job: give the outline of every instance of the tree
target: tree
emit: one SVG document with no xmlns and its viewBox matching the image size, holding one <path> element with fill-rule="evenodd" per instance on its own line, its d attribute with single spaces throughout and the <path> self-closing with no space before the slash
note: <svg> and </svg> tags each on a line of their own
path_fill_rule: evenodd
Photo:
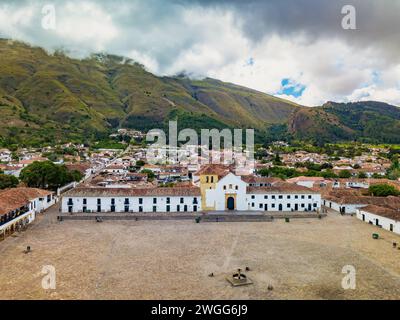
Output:
<svg viewBox="0 0 400 320">
<path fill-rule="evenodd" d="M 148 180 L 148 181 L 152 181 L 155 177 L 155 176 L 154 172 L 148 169 L 144 169 L 140 172 L 146 174 L 147 174 Z"/>
<path fill-rule="evenodd" d="M 351 175 L 350 171 L 346 170 L 341 170 L 339 173 L 339 178 L 350 178 L 351 176 Z"/>
<path fill-rule="evenodd" d="M 32 187 L 55 190 L 60 187 L 73 181 L 78 181 L 82 179 L 83 175 L 78 171 L 70 171 L 63 165 L 57 165 L 50 161 L 39 162 L 35 161 L 21 171 L 20 178 L 27 186 Z"/>
<path fill-rule="evenodd" d="M 365 172 L 361 171 L 358 173 L 358 178 L 363 179 L 367 178 L 367 174 Z"/>
<path fill-rule="evenodd" d="M 15 176 L 3 174 L 0 174 L 0 189 L 13 188 L 17 187 L 19 183 L 19 180 Z"/>
<path fill-rule="evenodd" d="M 136 161 L 136 167 L 140 168 L 141 167 L 145 165 L 145 162 L 143 160 L 140 160 Z"/>
<path fill-rule="evenodd" d="M 282 163 L 280 156 L 278 153 L 276 153 L 274 158 L 273 163 L 275 165 L 281 165 Z"/>
<path fill-rule="evenodd" d="M 400 192 L 394 186 L 386 184 L 377 184 L 369 187 L 369 192 L 371 195 L 379 197 L 396 196 L 400 195 Z"/>
</svg>

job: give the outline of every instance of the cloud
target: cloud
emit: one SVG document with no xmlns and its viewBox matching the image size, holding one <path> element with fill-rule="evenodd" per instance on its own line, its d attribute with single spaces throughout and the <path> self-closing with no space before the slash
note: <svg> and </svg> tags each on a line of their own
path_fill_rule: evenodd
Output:
<svg viewBox="0 0 400 320">
<path fill-rule="evenodd" d="M 2 0 L 0 7 L 0 36 L 26 41 L 52 50 L 62 47 L 66 48 L 72 56 L 83 57 L 93 52 L 104 51 L 129 57 L 145 65 L 148 70 L 160 75 L 173 75 L 184 71 L 195 77 L 213 77 L 245 86 L 310 106 L 318 105 L 328 100 L 345 101 L 360 99 L 376 99 L 400 105 L 399 89 L 400 69 L 400 36 L 399 1 L 353 0 L 357 15 L 357 30 L 345 30 L 341 28 L 342 6 L 348 4 L 347 0 L 330 1 L 310 0 L 250 0 L 246 1 L 232 0 L 153 0 L 143 1 L 135 0 L 99 1 L 55 0 L 57 29 L 53 30 L 42 29 L 42 7 L 50 2 L 43 0 L 28 0 L 20 1 Z M 297 94 L 282 90 L 282 79 L 288 79 L 302 88 Z"/>
</svg>

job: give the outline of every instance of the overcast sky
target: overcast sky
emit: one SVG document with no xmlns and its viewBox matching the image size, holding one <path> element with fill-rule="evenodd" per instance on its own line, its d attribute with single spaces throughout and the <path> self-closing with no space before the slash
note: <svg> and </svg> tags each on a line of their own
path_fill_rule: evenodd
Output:
<svg viewBox="0 0 400 320">
<path fill-rule="evenodd" d="M 127 56 L 145 65 L 148 70 L 159 75 L 173 75 L 184 71 L 193 77 L 211 77 L 242 85 L 289 99 L 308 106 L 319 105 L 329 100 L 338 101 L 378 100 L 400 105 L 400 0 L 336 0 L 249 0 L 245 1 L 203 0 L 120 0 L 112 1 L 24 0 L 18 1 L 0 0 L 0 37 L 22 40 L 51 50 L 62 47 L 68 50 L 72 56 L 83 57 L 92 52 L 102 51 Z M 349 4 L 356 8 L 356 30 L 346 30 L 342 28 L 342 7 Z M 56 15 L 55 28 L 47 23 L 43 28 L 43 18 L 49 18 L 49 11 L 43 10 L 44 5 L 54 5 Z"/>
</svg>

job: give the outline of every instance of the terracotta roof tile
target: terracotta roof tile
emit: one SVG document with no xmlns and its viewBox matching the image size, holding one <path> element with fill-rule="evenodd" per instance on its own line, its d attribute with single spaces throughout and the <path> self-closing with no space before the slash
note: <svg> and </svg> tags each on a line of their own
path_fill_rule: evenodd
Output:
<svg viewBox="0 0 400 320">
<path fill-rule="evenodd" d="M 53 192 L 45 190 L 34 188 L 30 188 L 21 187 L 17 188 L 13 188 L 4 190 L 0 192 L 0 215 L 5 214 L 13 210 L 18 209 L 27 204 L 29 201 L 40 197 L 44 197 L 48 195 L 53 193 Z"/>
</svg>

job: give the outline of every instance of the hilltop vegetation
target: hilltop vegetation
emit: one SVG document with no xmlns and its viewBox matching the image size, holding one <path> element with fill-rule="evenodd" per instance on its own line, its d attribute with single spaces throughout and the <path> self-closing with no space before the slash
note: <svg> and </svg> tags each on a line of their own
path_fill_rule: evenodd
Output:
<svg viewBox="0 0 400 320">
<path fill-rule="evenodd" d="M 321 107 L 313 108 L 302 108 L 296 111 L 290 120 L 290 133 L 298 139 L 311 140 L 318 144 L 322 144 L 327 142 L 348 141 L 358 141 L 368 143 L 400 143 L 400 108 L 385 103 L 370 101 L 365 102 L 347 103 L 340 103 L 328 102 Z"/>
<path fill-rule="evenodd" d="M 39 144 L 44 142 L 65 141 L 89 141 L 104 138 L 113 128 L 124 127 L 142 130 L 164 127 L 169 119 L 177 119 L 184 127 L 199 128 L 251 127 L 263 130 L 266 124 L 284 123 L 298 106 L 290 102 L 259 92 L 213 79 L 193 80 L 183 76 L 177 77 L 158 77 L 146 71 L 143 66 L 131 60 L 113 55 L 97 54 L 82 60 L 73 59 L 60 52 L 49 54 L 41 48 L 33 47 L 23 43 L 0 40 L 0 102 L 1 124 L 0 133 L 5 144 Z"/>
<path fill-rule="evenodd" d="M 348 141 L 354 140 L 375 143 L 400 143 L 400 108 L 377 102 L 363 102 L 344 104 L 330 102 L 320 107 L 308 108 L 261 92 L 213 79 L 194 80 L 184 76 L 168 77 L 159 77 L 145 70 L 143 66 L 127 58 L 105 54 L 95 54 L 83 60 L 71 58 L 59 51 L 51 54 L 42 49 L 19 42 L 0 39 L 0 146 L 38 146 L 45 143 L 81 142 L 90 143 L 105 140 L 112 131 L 122 127 L 145 131 L 155 128 L 167 129 L 169 119 L 178 120 L 179 129 L 188 128 L 199 130 L 203 128 L 256 128 L 256 142 L 267 143 L 274 140 L 303 140 L 322 145 L 327 142 Z"/>
</svg>

